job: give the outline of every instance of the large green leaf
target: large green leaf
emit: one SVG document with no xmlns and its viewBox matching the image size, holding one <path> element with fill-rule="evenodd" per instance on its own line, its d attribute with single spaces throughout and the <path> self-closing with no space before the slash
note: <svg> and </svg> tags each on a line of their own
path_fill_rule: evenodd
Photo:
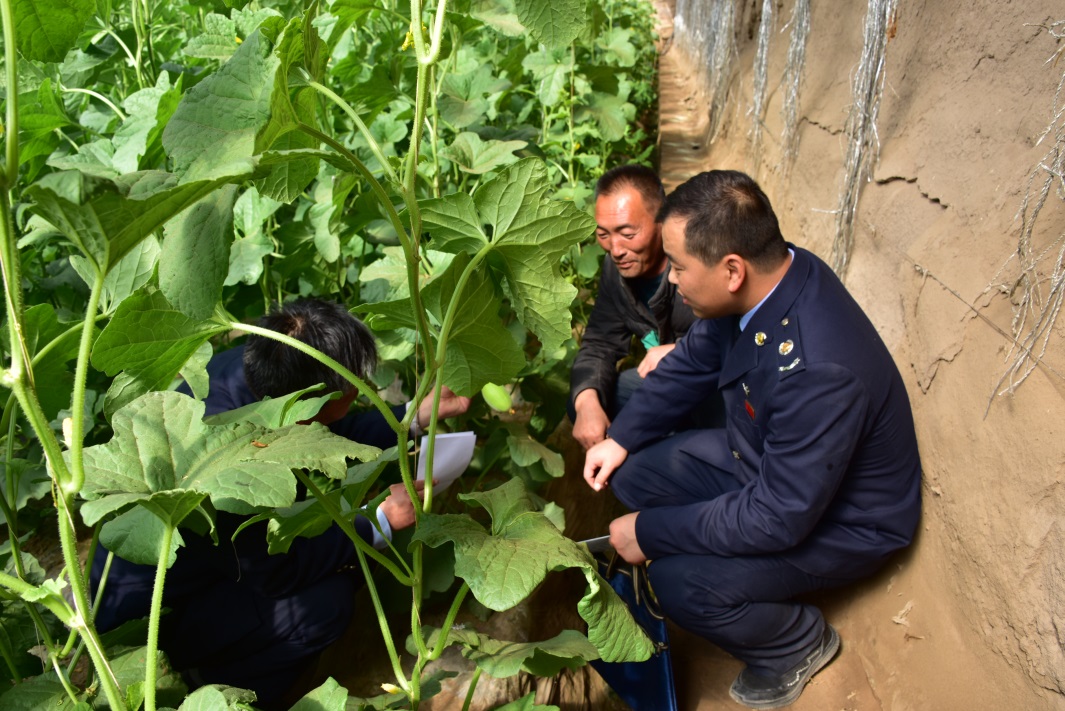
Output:
<svg viewBox="0 0 1065 711">
<path fill-rule="evenodd" d="M 145 392 L 167 387 L 186 362 L 209 337 L 224 331 L 225 327 L 213 322 L 191 319 L 171 306 L 160 291 L 143 291 L 130 296 L 121 304 L 93 347 L 92 364 L 109 375 L 114 375 L 122 371 L 132 381 L 122 381 L 123 389 L 121 397 L 113 394 L 108 411 L 113 411 Z"/>
<path fill-rule="evenodd" d="M 574 64 L 568 53 L 560 51 L 540 50 L 525 57 L 522 61 L 523 68 L 532 73 L 535 83 L 537 96 L 544 105 L 548 107 L 554 106 L 561 101 L 564 90 L 568 87 L 570 74 L 574 68 Z"/>
<path fill-rule="evenodd" d="M 184 54 L 189 57 L 208 59 L 228 60 L 239 47 L 236 23 L 225 16 L 214 13 L 208 13 L 204 18 L 203 30 L 190 37 L 184 49 Z"/>
<path fill-rule="evenodd" d="M 530 32 L 533 37 L 551 49 L 566 47 L 582 33 L 587 22 L 584 0 L 515 0 L 517 16 L 521 22 Z"/>
<path fill-rule="evenodd" d="M 608 142 L 622 140 L 635 117 L 635 106 L 618 96 L 598 92 L 594 92 L 588 105 L 579 115 L 580 119 L 586 112 L 594 117 L 597 123 L 601 137 Z"/>
<path fill-rule="evenodd" d="M 117 412 L 112 421 L 114 435 L 109 443 L 84 449 L 86 478 L 83 493 L 94 500 L 83 505 L 83 516 L 94 521 L 133 502 L 145 507 L 161 518 L 176 519 L 181 513 L 191 511 L 192 492 L 207 494 L 217 509 L 238 513 L 250 513 L 257 507 L 282 507 L 294 504 L 296 491 L 294 468 L 313 469 L 338 480 L 347 474 L 347 459 L 369 460 L 380 454 L 378 449 L 337 436 L 320 424 L 295 425 L 272 430 L 245 422 L 211 427 L 203 422 L 204 403 L 175 392 L 148 393 Z"/>
<path fill-rule="evenodd" d="M 24 317 L 24 338 L 28 354 L 33 358 L 56 339 L 62 336 L 63 340 L 55 344 L 33 367 L 34 384 L 42 407 L 49 418 L 54 418 L 61 409 L 70 408 L 70 396 L 73 374 L 69 362 L 77 358 L 80 330 L 69 331 L 76 324 L 60 322 L 51 304 L 39 304 L 27 308 Z M 7 349 L 7 334 L 2 339 Z"/>
<path fill-rule="evenodd" d="M 432 236 L 432 246 L 441 251 L 474 253 L 488 248 L 487 263 L 505 279 L 505 287 L 519 320 L 537 336 L 547 351 L 556 350 L 571 334 L 569 306 L 577 290 L 562 277 L 559 266 L 563 255 L 594 230 L 595 220 L 569 203 L 548 199 L 550 184 L 545 165 L 537 159 L 525 159 L 499 172 L 499 176 L 481 186 L 471 198 L 465 192 L 425 201 L 422 213 L 423 223 Z"/>
<path fill-rule="evenodd" d="M 162 138 L 164 146 L 174 162 L 175 171 L 182 176 L 182 182 L 190 182 L 249 171 L 253 166 L 252 157 L 266 147 L 260 144 L 260 137 L 270 120 L 275 80 L 281 62 L 273 53 L 274 46 L 258 29 L 243 42 L 231 58 L 220 69 L 188 91 L 167 125 Z"/>
<path fill-rule="evenodd" d="M 76 711 L 75 703 L 71 701 L 65 689 L 53 671 L 49 671 L 43 674 L 33 676 L 10 688 L 0 696 L 0 706 L 6 711 Z"/>
<path fill-rule="evenodd" d="M 154 274 L 159 260 L 161 250 L 158 240 L 149 236 L 134 247 L 111 268 L 104 280 L 99 309 L 106 314 L 112 313 L 120 303 L 148 282 Z M 72 266 L 90 287 L 95 279 L 95 273 L 91 263 L 88 259 L 79 255 L 72 255 L 70 259 Z"/>
<path fill-rule="evenodd" d="M 50 79 L 45 79 L 34 93 L 26 92 L 19 97 L 19 137 L 20 141 L 19 162 L 23 165 L 52 153 L 62 140 L 59 135 L 59 129 L 73 124 L 58 97 Z"/>
<path fill-rule="evenodd" d="M 115 147 L 112 164 L 119 173 L 136 172 L 141 166 L 141 160 L 145 155 L 156 152 L 151 147 L 156 144 L 167 122 L 180 100 L 181 93 L 177 87 L 170 87 L 167 72 L 161 72 L 156 85 L 133 93 L 124 100 L 123 105 L 127 113 L 126 118 L 116 131 L 112 139 Z"/>
<path fill-rule="evenodd" d="M 164 231 L 165 237 L 159 263 L 159 287 L 169 303 L 191 319 L 202 320 L 209 318 L 221 298 L 223 284 L 228 272 L 229 245 L 232 238 L 233 208 L 237 187 L 229 185 L 214 192 L 187 209 L 168 223 Z"/>
<path fill-rule="evenodd" d="M 25 191 L 35 201 L 34 210 L 75 244 L 81 252 L 103 270 L 108 271 L 137 244 L 183 210 L 226 182 L 238 182 L 248 175 L 231 175 L 217 179 L 178 184 L 173 175 L 157 171 L 145 171 L 124 175 L 114 182 L 85 176 L 75 171 L 67 171 L 46 176 Z"/>
<path fill-rule="evenodd" d="M 19 50 L 27 59 L 48 62 L 59 62 L 74 45 L 86 23 L 96 9 L 95 3 L 91 0 L 12 0 L 16 42 Z"/>
<path fill-rule="evenodd" d="M 446 353 L 441 372 L 442 381 L 459 395 L 473 396 L 488 382 L 503 383 L 511 381 L 525 364 L 524 353 L 499 318 L 501 303 L 485 271 L 479 270 L 471 274 L 461 295 L 456 295 L 455 290 L 461 274 L 471 260 L 463 253 L 454 259 L 448 270 L 428 284 L 423 292 L 425 305 L 441 324 L 450 304 L 457 298 L 457 307 L 452 328 L 448 336 Z"/>
<path fill-rule="evenodd" d="M 136 564 L 155 566 L 160 558 L 160 551 L 166 528 L 176 526 L 180 519 L 173 523 L 169 523 L 158 517 L 147 508 L 138 506 L 126 511 L 103 525 L 100 535 L 100 543 L 108 550 L 123 559 Z M 184 512 L 186 516 L 207 497 L 205 493 L 193 491 L 169 492 L 185 498 L 192 508 Z M 178 549 L 183 543 L 180 533 L 174 533 L 167 554 L 167 568 L 171 567 L 176 560 Z M 158 498 L 161 502 L 165 498 L 160 495 Z"/>
<path fill-rule="evenodd" d="M 452 628 L 448 635 L 447 645 L 458 644 L 463 646 L 463 655 L 475 662 L 481 670 L 494 678 L 507 678 L 523 671 L 545 677 L 555 676 L 564 669 L 573 669 L 584 665 L 586 661 L 599 659 L 599 652 L 584 635 L 574 630 L 565 630 L 554 638 L 535 642 L 513 642 L 498 640 L 468 628 Z M 435 646 L 440 630 L 433 630 L 428 641 L 430 647 Z M 413 655 L 416 651 L 408 640 L 408 649 Z"/>
<path fill-rule="evenodd" d="M 477 175 L 486 173 L 502 166 L 516 162 L 519 158 L 513 153 L 529 145 L 526 141 L 505 141 L 495 140 L 483 141 L 476 133 L 464 132 L 457 136 L 448 148 L 444 151 L 444 155 L 458 165 L 465 172 Z"/>
<path fill-rule="evenodd" d="M 492 491 L 459 496 L 464 500 L 475 502 L 487 509 L 493 520 L 490 532 L 468 516 L 427 514 L 422 520 L 414 537 L 434 548 L 447 542 L 454 543 L 456 560 L 455 573 L 466 581 L 477 600 L 494 611 L 506 610 L 523 600 L 540 584 L 548 572 L 571 568 L 580 568 L 588 584 L 588 590 L 578 604 L 578 612 L 589 625 L 588 638 L 605 661 L 639 661 L 647 659 L 653 651 L 653 645 L 632 617 L 624 603 L 597 572 L 595 562 L 586 549 L 566 537 L 536 508 L 520 480 L 513 479 Z"/>
<path fill-rule="evenodd" d="M 348 697 L 347 690 L 339 685 L 335 680 L 330 677 L 322 685 L 308 693 L 291 707 L 290 711 L 344 711 Z"/>
</svg>

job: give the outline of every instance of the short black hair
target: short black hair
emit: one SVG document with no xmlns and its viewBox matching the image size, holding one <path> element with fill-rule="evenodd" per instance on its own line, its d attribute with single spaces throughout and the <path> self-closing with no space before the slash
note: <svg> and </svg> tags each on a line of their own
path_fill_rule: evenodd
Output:
<svg viewBox="0 0 1065 711">
<path fill-rule="evenodd" d="M 339 304 L 315 298 L 301 298 L 274 308 L 258 321 L 258 326 L 287 335 L 316 349 L 335 360 L 362 379 L 372 372 L 376 364 L 377 352 L 374 337 L 369 328 Z M 249 387 L 257 398 L 277 397 L 324 383 L 328 392 L 336 391 L 347 392 L 353 389 L 352 385 L 334 370 L 292 347 L 270 338 L 253 334 L 248 337 L 243 355 L 244 373 Z"/>
<path fill-rule="evenodd" d="M 664 188 L 659 177 L 655 171 L 645 166 L 634 164 L 627 164 L 612 168 L 604 173 L 597 182 L 595 190 L 595 198 L 611 195 L 624 188 L 631 187 L 639 193 L 643 201 L 645 209 L 653 215 L 658 212 L 665 198 Z"/>
<path fill-rule="evenodd" d="M 787 257 L 788 247 L 780 231 L 778 220 L 766 195 L 751 177 L 739 171 L 717 170 L 699 174 L 685 182 L 667 197 L 657 216 L 660 223 L 672 218 L 685 219 L 685 250 L 708 265 L 716 264 L 727 254 L 737 254 L 760 270 L 767 271 L 777 266 Z"/>
</svg>

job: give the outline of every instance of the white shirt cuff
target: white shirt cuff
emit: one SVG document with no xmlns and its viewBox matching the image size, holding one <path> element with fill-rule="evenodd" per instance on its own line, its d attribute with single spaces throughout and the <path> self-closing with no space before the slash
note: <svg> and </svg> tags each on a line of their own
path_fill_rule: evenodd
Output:
<svg viewBox="0 0 1065 711">
<path fill-rule="evenodd" d="M 381 530 L 376 527 L 373 528 L 373 533 L 372 544 L 374 548 L 380 550 L 385 548 L 392 538 L 392 530 L 389 522 L 383 510 L 379 507 L 376 512 L 377 521 Z"/>
</svg>

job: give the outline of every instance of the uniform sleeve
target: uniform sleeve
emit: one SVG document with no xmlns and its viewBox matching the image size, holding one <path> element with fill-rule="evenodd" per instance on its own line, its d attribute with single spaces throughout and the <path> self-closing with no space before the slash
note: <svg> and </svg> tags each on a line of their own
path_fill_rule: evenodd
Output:
<svg viewBox="0 0 1065 711">
<path fill-rule="evenodd" d="M 699 320 L 677 345 L 675 349 L 649 373 L 642 384 L 615 419 L 608 431 L 609 436 L 631 453 L 675 431 L 694 409 L 710 397 L 715 397 L 721 366 L 720 325 L 715 321 Z"/>
<path fill-rule="evenodd" d="M 870 405 L 868 393 L 852 372 L 835 365 L 808 366 L 802 373 L 782 380 L 773 395 L 758 475 L 744 487 L 711 500 L 680 506 L 646 509 L 637 517 L 636 534 L 641 547 L 650 558 L 683 553 L 710 553 L 727 556 L 773 553 L 789 550 L 803 542 L 821 520 L 839 488 L 859 442 Z M 730 438 L 739 434 L 730 427 Z"/>
<path fill-rule="evenodd" d="M 615 391 L 618 375 L 616 362 L 628 354 L 632 334 L 624 319 L 620 305 L 624 296 L 619 290 L 625 288 L 620 282 L 620 278 L 610 272 L 612 267 L 604 262 L 599 294 L 588 321 L 571 373 L 570 407 L 572 412 L 575 398 L 586 389 L 596 390 L 601 404 L 608 413 L 613 409 Z"/>
</svg>

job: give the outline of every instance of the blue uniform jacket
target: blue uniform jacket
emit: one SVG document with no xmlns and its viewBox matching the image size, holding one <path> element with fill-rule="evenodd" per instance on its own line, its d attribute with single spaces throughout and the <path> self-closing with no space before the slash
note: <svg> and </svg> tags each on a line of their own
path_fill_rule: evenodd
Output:
<svg viewBox="0 0 1065 711">
<path fill-rule="evenodd" d="M 731 472 L 743 487 L 709 501 L 642 510 L 636 521 L 636 538 L 648 558 L 685 553 L 735 556 L 784 553 L 801 570 L 826 577 L 861 575 L 878 567 L 888 555 L 910 543 L 919 520 L 921 470 L 912 414 L 904 384 L 891 356 L 871 322 L 830 268 L 809 251 L 793 247 L 795 258 L 780 283 L 739 334 L 739 317 L 697 321 L 675 350 L 662 361 L 610 427 L 609 436 L 632 453 L 676 430 L 690 411 L 717 387 L 725 400 L 727 450 L 713 433 L 692 439 L 685 449 L 693 458 L 693 476 L 704 462 Z"/>
<path fill-rule="evenodd" d="M 234 542 L 229 541 L 245 517 L 218 511 L 217 520 L 218 546 L 214 546 L 209 538 L 182 531 L 186 546 L 178 552 L 177 560 L 167 574 L 164 603 L 172 607 L 180 605 L 182 600 L 209 588 L 218 580 L 241 581 L 262 595 L 273 598 L 289 597 L 354 560 L 354 548 L 347 536 L 335 525 L 314 539 L 296 538 L 287 554 L 271 555 L 267 550 L 265 523 L 259 523 L 241 532 Z M 153 567 L 130 563 L 115 556 L 96 619 L 99 629 L 106 631 L 126 621 L 148 615 L 155 572 Z M 215 355 L 208 363 L 209 393 L 205 399 L 206 415 L 221 413 L 258 401 L 248 386 L 243 371 L 243 345 Z M 376 410 L 347 416 L 329 426 L 338 435 L 383 449 L 396 445 L 396 435 L 380 414 Z M 236 638 L 247 630 L 240 629 L 243 618 L 240 610 L 218 610 L 217 620 L 234 628 L 224 631 Z M 108 552 L 100 546 L 93 562 L 92 581 L 95 590 Z M 360 515 L 355 522 L 358 534 L 368 541 L 373 537 L 370 521 Z M 404 415 L 405 406 L 397 406 L 393 412 L 400 420 Z M 178 390 L 190 394 L 186 384 Z"/>
</svg>

